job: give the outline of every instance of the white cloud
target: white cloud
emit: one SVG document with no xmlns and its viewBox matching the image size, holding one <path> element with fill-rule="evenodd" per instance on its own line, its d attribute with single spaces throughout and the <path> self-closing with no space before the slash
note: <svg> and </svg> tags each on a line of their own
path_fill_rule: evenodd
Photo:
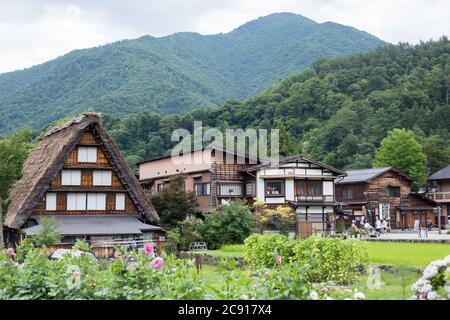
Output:
<svg viewBox="0 0 450 320">
<path fill-rule="evenodd" d="M 135 0 L 128 1 L 118 0 L 37 0 L 33 1 L 17 0 L 0 0 L 0 73 L 31 66 L 54 58 L 75 49 L 95 46 L 126 38 L 135 38 L 146 34 L 161 36 L 181 31 L 190 31 L 211 34 L 229 31 L 250 20 L 275 12 L 294 12 L 320 22 L 331 21 L 355 27 L 373 34 L 389 42 L 396 43 L 400 41 L 416 43 L 420 40 L 435 39 L 450 32 L 450 20 L 447 16 L 450 11 L 450 1 L 446 0 L 276 0 Z"/>
</svg>

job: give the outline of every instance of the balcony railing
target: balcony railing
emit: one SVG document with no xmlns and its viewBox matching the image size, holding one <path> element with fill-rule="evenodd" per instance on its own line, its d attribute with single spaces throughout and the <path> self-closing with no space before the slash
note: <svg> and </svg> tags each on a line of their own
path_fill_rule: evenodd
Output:
<svg viewBox="0 0 450 320">
<path fill-rule="evenodd" d="M 432 200 L 436 202 L 450 202 L 450 192 L 436 192 L 434 193 L 428 193 L 427 196 Z"/>
<path fill-rule="evenodd" d="M 295 198 L 297 202 L 333 202 L 334 200 L 334 199 L 333 195 L 321 195 L 317 196 L 311 195 L 295 195 L 297 196 Z"/>
</svg>

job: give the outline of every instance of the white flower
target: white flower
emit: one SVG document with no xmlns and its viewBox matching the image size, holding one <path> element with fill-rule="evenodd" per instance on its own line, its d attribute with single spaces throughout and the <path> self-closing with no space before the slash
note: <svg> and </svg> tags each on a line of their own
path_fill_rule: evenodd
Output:
<svg viewBox="0 0 450 320">
<path fill-rule="evenodd" d="M 424 285 L 429 284 L 429 281 L 425 279 L 421 278 L 415 282 L 411 287 L 412 290 L 415 291 L 419 291 Z"/>
<path fill-rule="evenodd" d="M 417 300 L 418 299 L 416 295 L 414 295 L 412 296 L 407 300 Z"/>
<path fill-rule="evenodd" d="M 444 260 L 437 260 L 432 262 L 431 261 L 430 266 L 434 266 L 438 268 L 445 266 L 447 266 L 447 262 Z"/>
<path fill-rule="evenodd" d="M 365 300 L 365 294 L 361 292 L 356 292 L 354 295 L 354 299 L 357 300 Z"/>
<path fill-rule="evenodd" d="M 325 300 L 333 300 L 333 298 L 332 298 L 328 296 L 327 296 Z"/>
<path fill-rule="evenodd" d="M 427 297 L 428 300 L 435 300 L 439 297 L 438 296 L 437 292 L 433 291 L 429 291 L 431 292 L 428 292 Z"/>
<path fill-rule="evenodd" d="M 318 300 L 319 298 L 319 296 L 317 292 L 316 291 L 312 291 L 310 294 L 311 299 L 314 300 Z"/>
<path fill-rule="evenodd" d="M 445 261 L 446 265 L 450 265 L 450 255 L 446 256 L 444 259 L 444 263 Z"/>
<path fill-rule="evenodd" d="M 430 264 L 423 272 L 423 278 L 428 279 L 430 279 L 436 276 L 439 272 L 438 267 L 435 266 Z"/>
<path fill-rule="evenodd" d="M 431 284 L 426 284 L 419 289 L 419 293 L 424 294 L 426 294 L 432 291 L 433 288 Z"/>
</svg>

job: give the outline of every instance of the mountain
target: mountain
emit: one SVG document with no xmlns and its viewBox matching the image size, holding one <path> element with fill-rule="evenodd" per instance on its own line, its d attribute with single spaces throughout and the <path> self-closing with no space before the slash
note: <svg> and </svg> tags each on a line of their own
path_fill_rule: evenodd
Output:
<svg viewBox="0 0 450 320">
<path fill-rule="evenodd" d="M 204 35 L 183 32 L 160 38 L 146 36 L 133 40 L 125 40 L 94 48 L 73 51 L 59 58 L 31 68 L 0 75 L 0 133 L 10 132 L 20 127 L 29 126 L 39 129 L 51 121 L 80 112 L 88 108 L 108 114 L 121 115 L 146 109 L 161 114 L 184 113 L 197 108 L 206 108 L 218 105 L 229 99 L 243 99 L 253 95 L 281 78 L 310 66 L 317 59 L 344 55 L 351 52 L 370 50 L 385 43 L 371 35 L 353 28 L 329 22 L 317 23 L 300 15 L 280 12 L 249 22 L 226 34 Z"/>
<path fill-rule="evenodd" d="M 275 84 L 262 93 L 241 102 L 237 101 L 228 102 L 219 108 L 193 111 L 187 114 L 163 116 L 148 112 L 143 112 L 125 117 L 105 116 L 105 124 L 132 165 L 141 160 L 164 155 L 176 144 L 170 140 L 172 131 L 183 127 L 192 133 L 194 120 L 202 121 L 205 128 L 212 127 L 220 129 L 231 128 L 280 128 L 280 150 L 285 154 L 303 154 L 342 169 L 366 168 L 372 166 L 375 150 L 390 129 L 399 128 L 413 130 L 428 159 L 428 166 L 434 172 L 450 163 L 450 41 L 444 37 L 438 41 L 431 41 L 414 46 L 406 44 L 382 46 L 368 53 L 359 53 L 336 59 L 318 61 L 309 68 Z"/>
</svg>

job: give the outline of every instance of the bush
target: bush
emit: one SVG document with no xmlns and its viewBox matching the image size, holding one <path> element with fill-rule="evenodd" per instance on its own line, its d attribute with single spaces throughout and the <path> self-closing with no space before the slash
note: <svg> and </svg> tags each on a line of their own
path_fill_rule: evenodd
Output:
<svg viewBox="0 0 450 320">
<path fill-rule="evenodd" d="M 249 236 L 254 229 L 254 219 L 248 206 L 242 201 L 234 201 L 227 205 L 222 205 L 208 213 L 206 213 L 204 221 L 196 226 L 196 228 L 202 240 L 207 243 L 208 249 L 217 249 L 226 244 L 239 244 L 243 242 L 245 238 Z"/>
<path fill-rule="evenodd" d="M 199 241 L 201 237 L 197 230 L 201 220 L 192 216 L 188 216 L 184 221 L 178 222 L 177 227 L 169 231 L 167 235 L 168 239 L 168 243 L 165 249 L 170 252 L 185 251 L 189 250 L 190 243 Z"/>
<path fill-rule="evenodd" d="M 305 240 L 293 239 L 283 235 L 275 234 L 264 234 L 266 235 L 255 234 L 245 240 L 245 258 L 248 263 L 255 267 L 260 267 L 273 268 L 278 264 L 274 257 L 278 254 L 281 258 L 281 261 L 309 266 L 307 274 L 310 281 L 320 282 L 325 281 L 333 281 L 344 284 L 354 282 L 360 271 L 363 271 L 368 261 L 367 251 L 361 247 L 359 242 L 334 238 L 328 238 L 310 237 Z"/>
<path fill-rule="evenodd" d="M 257 267 L 261 267 L 270 268 L 276 266 L 275 256 L 279 255 L 283 261 L 288 261 L 294 256 L 293 249 L 296 243 L 294 239 L 286 236 L 273 233 L 275 234 L 253 234 L 244 241 L 245 246 L 244 253 L 244 257 L 248 264 Z"/>
<path fill-rule="evenodd" d="M 294 260 L 302 264 L 307 264 L 313 267 L 309 270 L 309 277 L 314 281 L 334 281 L 340 283 L 351 283 L 355 281 L 359 271 L 363 271 L 368 261 L 368 256 L 367 251 L 360 246 L 360 242 L 335 238 L 328 238 L 310 237 L 302 241 L 298 241 L 293 250 L 294 254 Z"/>
</svg>

